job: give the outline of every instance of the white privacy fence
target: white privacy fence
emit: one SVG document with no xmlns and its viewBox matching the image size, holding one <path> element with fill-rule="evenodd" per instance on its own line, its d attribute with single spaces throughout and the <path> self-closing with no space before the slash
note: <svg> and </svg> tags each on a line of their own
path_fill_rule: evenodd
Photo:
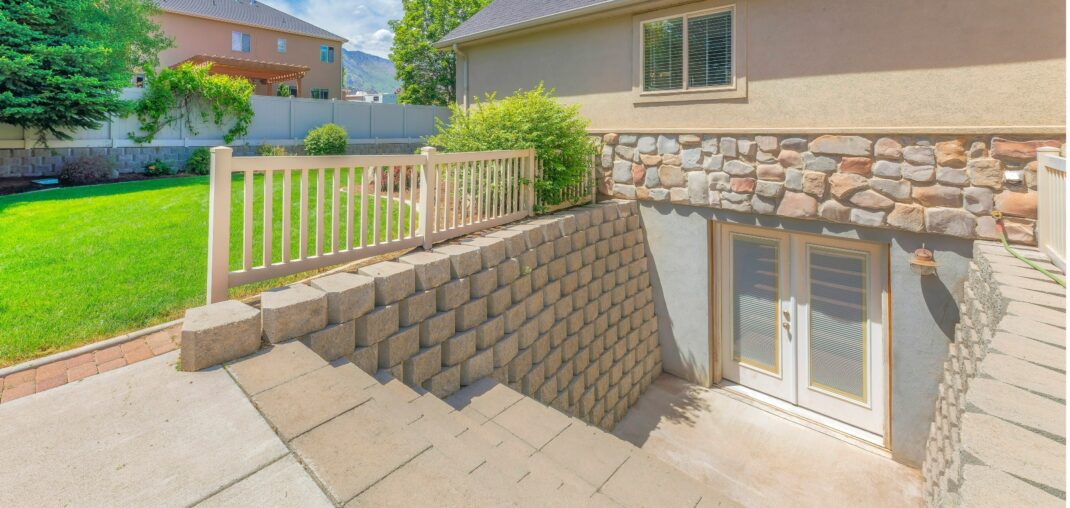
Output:
<svg viewBox="0 0 1070 508">
<path fill-rule="evenodd" d="M 1037 223 L 1039 248 L 1061 269 L 1066 271 L 1066 201 L 1068 186 L 1066 175 L 1066 159 L 1059 155 L 1059 149 L 1051 147 L 1043 147 L 1037 149 L 1037 162 L 1038 214 Z"/>
<path fill-rule="evenodd" d="M 348 101 L 262 96 L 252 96 L 250 100 L 255 115 L 247 135 L 235 141 L 233 145 L 258 144 L 289 145 L 300 144 L 309 131 L 326 123 L 336 123 L 346 128 L 351 144 L 417 142 L 421 138 L 437 133 L 436 120 L 448 121 L 450 113 L 447 107 L 392 104 L 364 103 Z M 135 115 L 124 118 L 113 118 L 95 130 L 83 130 L 71 133 L 74 140 L 49 140 L 48 145 L 54 148 L 97 147 L 170 146 L 222 146 L 224 129 L 209 122 L 194 121 L 196 135 L 176 125 L 168 126 L 155 136 L 153 142 L 141 145 L 133 142 L 128 133 L 137 132 L 138 122 Z M 33 148 L 37 142 L 36 132 L 12 125 L 0 124 L 0 148 Z M 145 89 L 129 88 L 123 91 L 123 98 L 129 100 L 140 98 Z"/>
<path fill-rule="evenodd" d="M 427 147 L 419 155 L 369 155 L 301 157 L 232 157 L 232 148 L 217 147 L 211 150 L 208 264 L 208 302 L 226 300 L 228 288 L 348 262 L 416 246 L 430 248 L 431 244 L 533 215 L 535 199 L 533 188 L 535 151 L 521 150 L 441 154 Z"/>
</svg>

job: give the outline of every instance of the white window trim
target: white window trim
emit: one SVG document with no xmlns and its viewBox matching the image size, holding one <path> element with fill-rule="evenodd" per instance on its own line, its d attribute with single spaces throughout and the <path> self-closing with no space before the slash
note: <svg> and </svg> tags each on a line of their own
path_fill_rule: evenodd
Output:
<svg viewBox="0 0 1070 508">
<path fill-rule="evenodd" d="M 649 103 L 683 102 L 746 98 L 746 0 L 731 2 L 720 0 L 708 0 L 695 4 L 636 15 L 633 19 L 633 100 L 636 104 Z M 732 13 L 731 51 L 732 55 L 732 80 L 730 84 L 707 87 L 688 88 L 687 18 L 727 11 Z M 643 29 L 645 24 L 674 18 L 683 18 L 683 88 L 675 90 L 644 91 L 643 65 L 645 54 Z"/>
</svg>

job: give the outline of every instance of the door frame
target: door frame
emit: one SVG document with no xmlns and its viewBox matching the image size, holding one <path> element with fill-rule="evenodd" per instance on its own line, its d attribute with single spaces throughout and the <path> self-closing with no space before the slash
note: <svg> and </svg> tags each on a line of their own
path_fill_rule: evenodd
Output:
<svg viewBox="0 0 1070 508">
<path fill-rule="evenodd" d="M 879 436 L 883 449 L 890 450 L 892 441 L 892 405 L 893 393 L 892 357 L 893 337 L 891 327 L 891 297 L 892 291 L 890 245 L 887 241 L 870 241 L 856 238 L 797 231 L 780 228 L 774 228 L 709 219 L 707 232 L 708 246 L 708 279 L 709 326 L 710 384 L 715 386 L 733 382 L 725 379 L 722 361 L 723 346 L 722 329 L 724 306 L 721 301 L 720 288 L 725 266 L 715 255 L 723 248 L 721 244 L 721 231 L 724 226 L 739 226 L 757 231 L 775 230 L 794 235 L 801 235 L 871 244 L 882 257 L 874 258 L 873 267 L 879 272 L 873 277 L 882 283 L 879 294 L 881 323 L 880 328 L 884 337 L 884 343 L 881 349 L 884 372 L 883 378 L 884 432 Z M 792 414 L 837 432 L 858 437 L 807 416 L 807 413 L 818 414 L 796 405 L 799 411 Z M 871 434 L 863 429 L 858 429 L 860 433 Z M 769 403 L 755 400 L 765 406 Z"/>
</svg>

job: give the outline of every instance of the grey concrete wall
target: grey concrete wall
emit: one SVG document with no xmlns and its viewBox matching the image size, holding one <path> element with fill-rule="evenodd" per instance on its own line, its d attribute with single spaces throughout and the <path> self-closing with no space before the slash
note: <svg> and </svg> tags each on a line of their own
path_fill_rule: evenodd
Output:
<svg viewBox="0 0 1070 508">
<path fill-rule="evenodd" d="M 714 220 L 875 242 L 887 245 L 890 259 L 891 327 L 891 420 L 890 439 L 893 456 L 899 461 L 916 466 L 921 464 L 943 364 L 959 318 L 958 309 L 970 262 L 972 241 L 948 237 L 737 213 L 668 203 L 640 202 L 640 214 L 648 239 L 648 257 L 658 319 L 665 371 L 701 384 L 712 383 L 709 269 L 709 221 Z M 923 244 L 934 251 L 939 268 L 936 277 L 922 277 L 910 272 L 909 261 L 912 252 Z"/>
</svg>

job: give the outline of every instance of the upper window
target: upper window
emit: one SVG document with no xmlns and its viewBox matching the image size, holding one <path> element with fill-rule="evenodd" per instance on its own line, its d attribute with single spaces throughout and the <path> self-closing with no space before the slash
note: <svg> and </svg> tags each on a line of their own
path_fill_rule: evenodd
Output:
<svg viewBox="0 0 1070 508">
<path fill-rule="evenodd" d="M 237 31 L 232 31 L 232 50 L 240 52 L 251 52 L 251 36 L 250 34 Z"/>
<path fill-rule="evenodd" d="M 321 62 L 334 63 L 335 59 L 335 48 L 325 45 L 321 45 L 320 50 L 320 58 Z"/>
<path fill-rule="evenodd" d="M 286 53 L 287 43 L 286 39 L 284 38 L 278 38 L 277 41 L 277 52 L 280 53 Z"/>
<path fill-rule="evenodd" d="M 313 88 L 311 91 L 311 97 L 315 99 L 329 99 L 329 89 Z"/>
<path fill-rule="evenodd" d="M 685 14 L 641 23 L 642 77 L 642 91 L 647 92 L 692 90 L 727 86 L 733 84 L 733 9 L 728 9 Z"/>
</svg>

